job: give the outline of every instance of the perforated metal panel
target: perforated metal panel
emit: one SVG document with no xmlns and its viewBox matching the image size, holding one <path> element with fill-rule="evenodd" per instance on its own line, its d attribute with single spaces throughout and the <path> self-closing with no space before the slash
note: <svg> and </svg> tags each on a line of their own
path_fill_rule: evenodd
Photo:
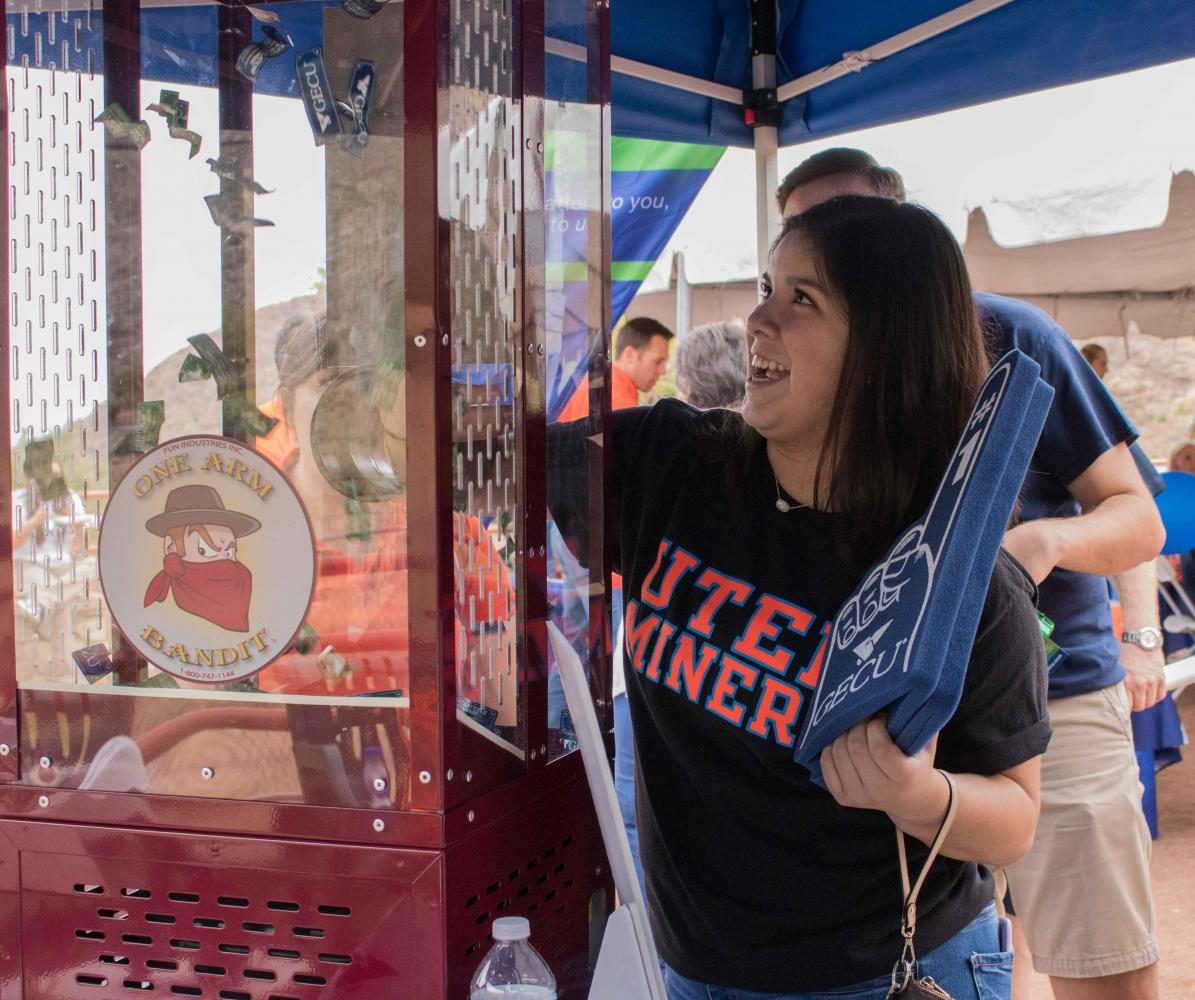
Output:
<svg viewBox="0 0 1195 1000">
<path fill-rule="evenodd" d="M 451 17 L 449 120 L 451 141 L 447 194 L 451 233 L 451 282 L 452 296 L 454 541 L 456 550 L 458 686 L 505 721 L 511 719 L 515 692 L 512 585 L 519 524 L 515 486 L 516 441 L 514 379 L 519 190 L 520 125 L 512 90 L 512 17 L 510 0 L 456 0 Z"/>
<path fill-rule="evenodd" d="M 17 844 L 14 861 L 20 873 L 20 947 L 26 1000 L 105 1000 L 137 993 L 216 1000 L 301 1000 L 427 998 L 440 996 L 443 973 L 439 935 L 439 863 L 433 853 L 245 840 L 240 838 L 183 838 L 82 827 L 24 827 L 0 821 L 0 858 Z"/>
<path fill-rule="evenodd" d="M 612 893 L 605 856 L 584 777 L 513 813 L 447 850 L 445 911 L 447 924 L 448 997 L 463 997 L 467 991 L 467 976 L 490 946 L 493 919 L 504 916 L 527 916 L 532 928 L 531 941 L 553 970 L 561 998 L 584 998 Z"/>
<path fill-rule="evenodd" d="M 21 469 L 25 448 L 18 448 L 13 487 L 14 529 L 19 540 L 27 523 L 41 510 L 44 522 L 14 554 L 19 675 L 22 679 L 69 680 L 76 674 L 69 652 L 106 639 L 107 619 L 98 582 L 95 555 L 96 526 L 106 485 L 105 352 L 103 166 L 103 131 L 93 120 L 102 109 L 102 79 L 97 73 L 100 54 L 82 41 L 91 37 L 100 17 L 93 4 L 26 1 L 7 4 L 9 130 L 9 264 L 12 426 L 22 445 L 50 441 L 72 495 L 48 504 Z"/>
</svg>

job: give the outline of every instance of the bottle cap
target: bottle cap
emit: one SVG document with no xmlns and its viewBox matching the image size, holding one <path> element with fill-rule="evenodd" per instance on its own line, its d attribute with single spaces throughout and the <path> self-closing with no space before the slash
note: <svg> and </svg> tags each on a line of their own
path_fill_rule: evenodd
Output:
<svg viewBox="0 0 1195 1000">
<path fill-rule="evenodd" d="M 494 940 L 503 942 L 510 941 L 527 940 L 530 936 L 530 924 L 528 919 L 524 917 L 502 917 L 495 920 L 493 924 L 492 935 Z"/>
</svg>

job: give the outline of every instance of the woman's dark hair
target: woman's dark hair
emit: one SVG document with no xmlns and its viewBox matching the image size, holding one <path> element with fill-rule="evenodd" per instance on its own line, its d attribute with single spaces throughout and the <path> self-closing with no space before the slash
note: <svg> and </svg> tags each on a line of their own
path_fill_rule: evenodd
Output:
<svg viewBox="0 0 1195 1000">
<path fill-rule="evenodd" d="M 786 219 L 772 251 L 785 240 L 799 237 L 811 252 L 821 280 L 848 313 L 849 338 L 814 487 L 816 506 L 848 514 L 845 541 L 851 563 L 860 568 L 878 560 L 906 526 L 927 508 L 957 444 L 990 365 L 962 252 L 949 230 L 933 213 L 919 206 L 876 197 L 841 196 Z"/>
</svg>

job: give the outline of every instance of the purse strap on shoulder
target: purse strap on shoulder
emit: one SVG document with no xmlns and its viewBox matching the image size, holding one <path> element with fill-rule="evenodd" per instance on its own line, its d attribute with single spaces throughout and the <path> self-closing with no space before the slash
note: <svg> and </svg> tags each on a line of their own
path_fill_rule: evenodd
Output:
<svg viewBox="0 0 1195 1000">
<path fill-rule="evenodd" d="M 934 861 L 939 853 L 955 819 L 958 800 L 954 778 L 944 770 L 938 770 L 948 784 L 949 793 L 946 813 L 932 842 L 925 862 L 915 882 L 910 887 L 910 879 L 904 833 L 896 827 L 903 896 L 903 904 L 901 930 L 902 936 L 910 943 L 915 932 L 916 920 L 916 900 Z"/>
</svg>

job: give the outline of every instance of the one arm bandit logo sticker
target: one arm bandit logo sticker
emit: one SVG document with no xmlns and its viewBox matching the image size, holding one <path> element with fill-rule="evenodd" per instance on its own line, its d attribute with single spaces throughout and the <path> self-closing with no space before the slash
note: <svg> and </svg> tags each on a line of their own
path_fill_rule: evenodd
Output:
<svg viewBox="0 0 1195 1000">
<path fill-rule="evenodd" d="M 283 653 L 303 625 L 315 584 L 315 548 L 311 527 L 301 502 L 282 473 L 257 453 L 229 438 L 191 437 L 172 440 L 142 457 L 118 484 L 105 513 L 99 537 L 99 577 L 114 619 L 126 638 L 148 662 L 182 679 L 210 683 L 236 681 L 258 672 Z"/>
<path fill-rule="evenodd" d="M 856 721 L 856 706 L 863 706 L 863 717 L 879 709 L 903 690 L 898 678 L 908 670 L 909 658 L 924 621 L 946 541 L 950 538 L 980 452 L 989 433 L 1011 376 L 1011 363 L 1002 363 L 993 370 L 980 393 L 959 444 L 928 510 L 892 547 L 886 559 L 872 569 L 836 616 L 830 647 L 798 755 L 812 742 L 820 748 L 849 726 L 841 723 L 846 714 Z M 899 615 L 903 627 L 891 630 Z"/>
</svg>

